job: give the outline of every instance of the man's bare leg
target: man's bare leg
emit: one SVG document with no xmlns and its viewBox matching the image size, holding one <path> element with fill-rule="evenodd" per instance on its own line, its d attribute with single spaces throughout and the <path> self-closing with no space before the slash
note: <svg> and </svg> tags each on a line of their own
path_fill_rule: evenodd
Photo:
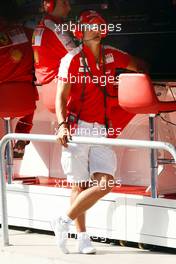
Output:
<svg viewBox="0 0 176 264">
<path fill-rule="evenodd" d="M 93 186 L 79 193 L 71 205 L 71 206 L 67 214 L 68 217 L 73 220 L 77 218 L 81 215 L 88 209 L 94 205 L 97 201 L 105 195 L 110 192 L 114 184 L 114 180 L 112 175 L 99 173 L 95 173 L 94 175 L 93 182 L 96 182 L 95 186 Z"/>
<path fill-rule="evenodd" d="M 77 241 L 78 252 L 84 254 L 94 254 L 96 253 L 96 249 L 94 248 L 92 244 L 89 236 L 86 232 L 85 217 L 86 212 L 84 212 L 78 216 L 74 221 L 76 226 L 77 232 Z M 90 183 L 88 182 L 86 183 L 76 184 L 73 186 L 72 187 L 71 204 L 73 204 L 81 192 L 90 187 Z"/>
<path fill-rule="evenodd" d="M 76 184 L 72 186 L 71 201 L 71 205 L 72 205 L 80 193 L 86 189 L 87 189 L 87 185 L 89 184 L 86 183 L 82 183 L 80 187 L 80 184 Z M 75 224 L 77 232 L 86 232 L 85 219 L 85 212 L 81 214 L 75 219 Z"/>
<path fill-rule="evenodd" d="M 64 253 L 68 253 L 66 246 L 66 235 L 68 232 L 68 227 L 71 220 L 76 220 L 77 228 L 81 231 L 85 229 L 85 214 L 86 210 L 96 203 L 97 201 L 111 190 L 114 184 L 113 176 L 107 174 L 95 173 L 93 181 L 93 186 L 87 189 L 80 192 L 77 188 L 73 189 L 72 198 L 72 204 L 66 216 L 60 217 L 57 223 L 56 227 L 58 227 L 54 234 L 58 237 L 58 244 L 61 249 Z M 87 232 L 79 232 L 78 235 L 78 252 L 85 254 L 92 254 L 96 253 L 96 249 L 92 245 L 90 239 L 86 233 Z"/>
</svg>

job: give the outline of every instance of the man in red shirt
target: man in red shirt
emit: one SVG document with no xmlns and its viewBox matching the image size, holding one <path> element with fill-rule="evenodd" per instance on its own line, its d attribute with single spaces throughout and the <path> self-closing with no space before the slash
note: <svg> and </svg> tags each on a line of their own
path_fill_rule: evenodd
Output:
<svg viewBox="0 0 176 264">
<path fill-rule="evenodd" d="M 35 62 L 35 72 L 37 80 L 37 83 L 42 85 L 42 98 L 45 105 L 50 111 L 55 112 L 55 99 L 57 83 L 57 77 L 61 58 L 67 54 L 67 52 L 72 50 L 75 46 L 71 36 L 68 31 L 62 29 L 62 25 L 64 25 L 64 21 L 70 11 L 71 8 L 68 0 L 43 0 L 43 6 L 45 14 L 38 26 L 35 28 L 33 36 L 33 47 Z M 48 97 L 50 98 L 48 103 Z"/>
<path fill-rule="evenodd" d="M 17 23 L 19 17 L 18 8 L 14 1 L 10 0 L 1 2 L 0 17 L 0 96 L 2 100 L 0 108 L 1 116 L 14 116 L 16 110 L 17 114 L 24 113 L 24 108 L 26 115 L 19 120 L 16 126 L 15 133 L 29 133 L 32 127 L 32 123 L 35 106 L 35 102 L 38 96 L 36 88 L 33 83 L 34 76 L 33 73 L 33 53 L 31 45 L 32 37 L 32 32 L 28 29 L 21 26 Z M 26 141 L 17 141 L 14 148 L 14 157 L 22 157 L 24 153 L 24 146 L 29 143 Z"/>
<path fill-rule="evenodd" d="M 134 71 L 138 71 L 143 69 L 139 60 L 113 47 L 101 45 L 101 39 L 105 37 L 108 31 L 106 22 L 97 12 L 90 10 L 82 13 L 79 20 L 80 22 L 75 32 L 76 37 L 82 40 L 83 44 L 79 47 L 68 53 L 61 61 L 56 101 L 56 112 L 59 124 L 57 134 L 58 142 L 63 145 L 62 155 L 61 160 L 64 172 L 67 176 L 67 180 L 72 184 L 72 204 L 66 215 L 60 217 L 53 222 L 53 225 L 58 243 L 61 249 L 66 253 L 68 253 L 66 246 L 66 235 L 70 223 L 75 219 L 78 233 L 79 251 L 81 253 L 88 254 L 97 252 L 91 243 L 90 239 L 86 233 L 85 218 L 85 212 L 97 202 L 101 198 L 111 190 L 114 185 L 114 179 L 116 168 L 116 159 L 115 154 L 111 147 L 105 146 L 93 146 L 80 144 L 68 145 L 67 143 L 72 134 L 79 136 L 97 137 L 118 136 L 120 127 L 122 123 L 120 119 L 126 119 L 126 125 L 133 116 L 130 116 L 118 106 L 116 83 L 115 74 L 115 68 L 122 68 Z M 113 115 L 112 110 L 116 109 L 116 117 L 119 121 L 117 123 L 118 127 L 112 127 Z"/>
</svg>

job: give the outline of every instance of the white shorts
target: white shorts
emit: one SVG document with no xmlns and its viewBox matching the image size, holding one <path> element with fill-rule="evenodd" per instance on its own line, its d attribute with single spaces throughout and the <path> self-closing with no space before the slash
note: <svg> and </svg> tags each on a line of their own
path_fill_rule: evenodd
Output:
<svg viewBox="0 0 176 264">
<path fill-rule="evenodd" d="M 67 181 L 71 183 L 75 182 L 76 183 L 89 181 L 91 176 L 95 173 L 100 172 L 98 173 L 103 173 L 111 175 L 114 177 L 116 172 L 117 162 L 115 153 L 111 147 L 102 145 L 98 146 L 85 144 L 75 144 L 77 143 L 69 145 L 67 149 L 63 147 L 62 151 L 61 162 L 64 173 L 67 177 Z M 78 136 L 105 137 L 106 131 L 104 126 L 97 123 L 90 123 L 80 120 L 78 123 L 78 127 L 74 135 Z"/>
</svg>

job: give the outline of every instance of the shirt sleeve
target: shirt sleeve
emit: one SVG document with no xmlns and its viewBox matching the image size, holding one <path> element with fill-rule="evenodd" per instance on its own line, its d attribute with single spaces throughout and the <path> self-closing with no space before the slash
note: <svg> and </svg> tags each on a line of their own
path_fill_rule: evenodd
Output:
<svg viewBox="0 0 176 264">
<path fill-rule="evenodd" d="M 130 55 L 127 53 L 115 48 L 112 49 L 114 58 L 115 66 L 117 68 L 127 68 L 129 64 L 130 60 Z"/>
<path fill-rule="evenodd" d="M 57 25 L 52 21 L 48 19 L 45 19 L 45 27 L 51 31 L 55 36 L 60 43 L 60 47 L 61 45 L 63 50 L 63 48 L 68 52 L 69 52 L 75 48 L 76 48 L 75 43 L 74 43 L 72 38 L 70 34 L 68 33 L 70 32 L 64 31 L 59 27 L 60 26 L 62 25 L 60 24 L 57 28 Z"/>
<path fill-rule="evenodd" d="M 61 61 L 58 73 L 58 79 L 64 82 L 68 82 L 71 83 L 71 79 L 73 75 L 74 76 L 75 69 L 74 64 L 74 58 L 70 55 L 72 54 L 68 53 L 61 59 Z"/>
<path fill-rule="evenodd" d="M 79 70 L 79 59 L 80 47 L 78 47 L 72 50 L 72 51 L 67 53 L 61 60 L 61 61 L 58 73 L 58 79 L 61 80 L 65 82 L 71 82 L 69 83 L 75 82 L 75 79 L 78 74 Z"/>
</svg>

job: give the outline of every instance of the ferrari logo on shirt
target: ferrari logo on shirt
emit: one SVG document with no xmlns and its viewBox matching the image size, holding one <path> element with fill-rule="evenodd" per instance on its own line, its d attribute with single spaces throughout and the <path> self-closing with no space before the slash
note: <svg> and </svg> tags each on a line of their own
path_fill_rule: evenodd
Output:
<svg viewBox="0 0 176 264">
<path fill-rule="evenodd" d="M 10 41 L 7 34 L 6 34 L 2 32 L 0 32 L 0 47 L 3 46 L 5 46 L 9 44 L 10 42 Z"/>
<path fill-rule="evenodd" d="M 35 46 L 41 46 L 43 31 L 44 33 L 44 28 L 36 28 L 34 31 L 32 39 L 32 45 Z"/>
<path fill-rule="evenodd" d="M 14 49 L 10 51 L 10 56 L 14 63 L 18 63 L 21 59 L 22 58 L 22 54 L 20 50 L 16 49 Z"/>
<path fill-rule="evenodd" d="M 26 35 L 24 31 L 22 30 L 24 29 L 18 28 L 17 29 L 13 29 L 8 32 L 8 35 L 10 39 L 13 44 L 13 45 L 17 45 L 19 44 L 28 42 L 27 36 Z"/>
</svg>

